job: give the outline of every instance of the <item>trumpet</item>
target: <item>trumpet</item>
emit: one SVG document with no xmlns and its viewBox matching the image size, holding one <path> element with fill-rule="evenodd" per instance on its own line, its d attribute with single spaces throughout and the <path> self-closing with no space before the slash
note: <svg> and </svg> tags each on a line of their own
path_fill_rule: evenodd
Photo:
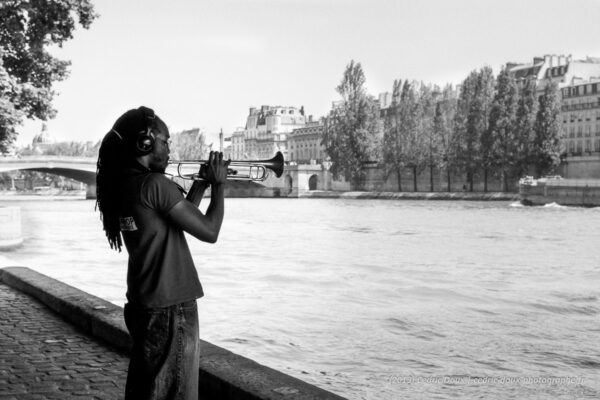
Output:
<svg viewBox="0 0 600 400">
<path fill-rule="evenodd" d="M 227 180 L 246 181 L 263 181 L 268 178 L 270 169 L 278 178 L 283 174 L 284 168 L 284 158 L 282 153 L 278 151 L 274 157 L 268 160 L 244 161 L 231 161 L 228 167 Z M 203 180 L 200 176 L 199 171 L 201 166 L 208 163 L 208 160 L 171 160 L 167 163 L 177 166 L 177 174 L 180 178 L 190 180 Z"/>
</svg>

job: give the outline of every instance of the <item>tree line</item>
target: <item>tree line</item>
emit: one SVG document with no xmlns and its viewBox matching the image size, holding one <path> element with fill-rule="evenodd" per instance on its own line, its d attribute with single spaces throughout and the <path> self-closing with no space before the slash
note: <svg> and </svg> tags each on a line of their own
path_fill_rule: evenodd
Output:
<svg viewBox="0 0 600 400">
<path fill-rule="evenodd" d="M 549 173 L 560 163 L 561 147 L 561 131 L 559 123 L 560 101 L 557 84 L 546 80 L 538 87 L 535 79 L 517 81 L 505 67 L 496 77 L 488 66 L 471 72 L 457 88 L 449 84 L 444 87 L 415 81 L 398 79 L 393 82 L 389 107 L 382 108 L 365 89 L 365 77 L 361 64 L 351 61 L 346 67 L 340 85 L 336 88 L 341 98 L 326 119 L 322 143 L 332 162 L 331 171 L 337 179 L 341 176 L 358 188 L 363 183 L 368 164 L 378 163 L 384 171 L 385 179 L 396 175 L 398 192 L 403 190 L 402 172 L 407 169 L 412 172 L 412 190 L 418 191 L 417 176 L 429 169 L 430 185 L 429 190 L 433 191 L 435 171 L 445 171 L 446 189 L 451 191 L 451 180 L 453 175 L 464 174 L 468 190 L 473 191 L 474 177 L 480 175 L 486 192 L 489 180 L 493 177 L 501 179 L 503 191 L 508 191 L 511 179 L 530 173 L 539 176 Z"/>
<path fill-rule="evenodd" d="M 53 156 L 78 157 L 97 157 L 101 143 L 101 139 L 95 143 L 91 142 L 63 141 L 46 143 L 40 140 L 40 136 L 38 134 L 33 140 L 32 144 L 15 150 L 16 156 L 34 156 L 38 155 Z M 178 132 L 171 135 L 170 153 L 171 159 L 206 159 L 210 146 L 206 144 L 206 135 L 197 128 Z"/>
</svg>

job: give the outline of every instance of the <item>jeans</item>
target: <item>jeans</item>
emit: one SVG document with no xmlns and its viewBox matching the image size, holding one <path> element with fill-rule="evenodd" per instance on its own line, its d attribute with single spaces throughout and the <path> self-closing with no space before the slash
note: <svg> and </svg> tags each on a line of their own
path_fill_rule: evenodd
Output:
<svg viewBox="0 0 600 400">
<path fill-rule="evenodd" d="M 127 379 L 125 400 L 160 400 L 164 399 L 175 400 L 198 400 L 199 340 L 199 326 L 196 300 L 162 308 L 144 308 L 126 304 L 124 311 L 125 322 L 132 338 L 133 344 Z"/>
</svg>

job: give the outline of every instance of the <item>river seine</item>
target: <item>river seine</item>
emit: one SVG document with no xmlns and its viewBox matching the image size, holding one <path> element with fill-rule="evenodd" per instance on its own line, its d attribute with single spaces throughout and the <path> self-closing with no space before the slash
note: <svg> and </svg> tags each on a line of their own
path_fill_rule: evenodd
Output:
<svg viewBox="0 0 600 400">
<path fill-rule="evenodd" d="M 352 399 L 440 399 L 463 398 L 509 399 L 537 398 L 542 399 L 600 398 L 600 208 L 526 207 L 507 202 L 305 199 L 226 199 L 226 217 L 217 245 L 189 240 L 206 296 L 199 300 L 202 338 L 266 365 Z M 123 306 L 125 299 L 126 255 L 109 250 L 92 200 L 9 202 L 22 208 L 24 245 L 16 250 L 0 253 L 0 261 L 7 265 L 24 265 Z"/>
</svg>

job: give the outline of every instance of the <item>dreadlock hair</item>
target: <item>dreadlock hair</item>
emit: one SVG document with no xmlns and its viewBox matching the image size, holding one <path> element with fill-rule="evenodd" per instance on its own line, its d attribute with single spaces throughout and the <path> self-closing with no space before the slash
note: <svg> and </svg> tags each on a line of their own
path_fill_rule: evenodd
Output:
<svg viewBox="0 0 600 400">
<path fill-rule="evenodd" d="M 110 247 L 120 252 L 122 248 L 122 242 L 119 219 L 119 209 L 121 198 L 121 185 L 125 168 L 133 163 L 136 157 L 140 155 L 136 148 L 136 141 L 140 133 L 145 132 L 149 129 L 156 131 L 158 127 L 158 118 L 147 119 L 148 114 L 154 116 L 154 112 L 149 108 L 142 106 L 126 112 L 118 118 L 113 127 L 104 137 L 101 144 L 97 163 L 96 186 L 97 201 L 96 208 L 100 210 L 100 215 Z"/>
</svg>

